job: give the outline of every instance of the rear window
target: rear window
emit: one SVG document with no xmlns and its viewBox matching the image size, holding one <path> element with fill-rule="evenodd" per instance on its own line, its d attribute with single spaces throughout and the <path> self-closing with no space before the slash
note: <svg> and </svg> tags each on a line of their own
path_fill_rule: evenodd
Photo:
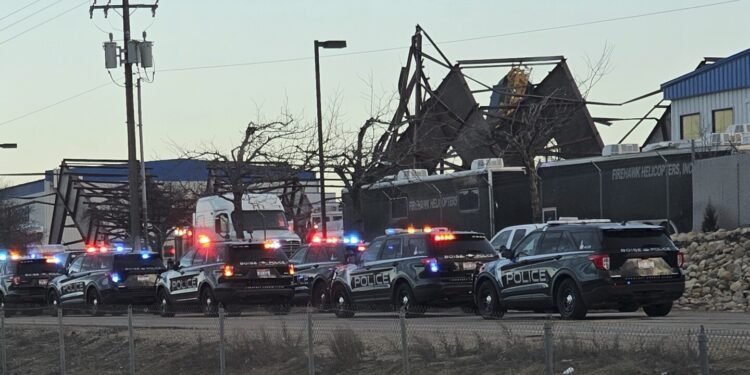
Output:
<svg viewBox="0 0 750 375">
<path fill-rule="evenodd" d="M 60 274 L 58 265 L 54 263 L 48 263 L 43 259 L 39 259 L 37 260 L 23 260 L 18 262 L 16 266 L 16 274 L 22 276 L 29 276 L 49 274 Z"/>
<path fill-rule="evenodd" d="M 460 233 L 453 233 L 454 238 L 445 240 L 436 240 L 436 237 L 443 233 L 434 233 L 430 238 L 430 253 L 437 255 L 456 255 L 473 253 L 474 254 L 496 254 L 488 240 L 482 234 Z"/>
<path fill-rule="evenodd" d="M 288 262 L 288 258 L 282 249 L 265 249 L 262 244 L 250 244 L 252 245 L 236 246 L 231 246 L 224 249 L 222 259 L 223 260 L 231 264 L 236 264 L 246 262 L 271 261 L 281 261 Z"/>
<path fill-rule="evenodd" d="M 660 251 L 677 250 L 672 242 L 662 231 L 656 230 L 620 230 L 616 231 L 603 231 L 603 242 L 605 249 L 614 250 L 621 252 L 640 252 L 645 250 L 652 251 Z"/>
<path fill-rule="evenodd" d="M 158 254 L 123 254 L 123 255 L 114 255 L 114 268 L 118 270 L 127 271 L 158 270 L 165 268 L 161 256 Z"/>
</svg>

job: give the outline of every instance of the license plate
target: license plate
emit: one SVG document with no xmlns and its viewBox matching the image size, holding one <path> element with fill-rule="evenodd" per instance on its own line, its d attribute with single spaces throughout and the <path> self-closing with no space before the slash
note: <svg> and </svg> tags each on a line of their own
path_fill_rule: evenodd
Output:
<svg viewBox="0 0 750 375">
<path fill-rule="evenodd" d="M 257 272 L 257 276 L 261 278 L 268 278 L 272 277 L 270 269 L 257 269 L 256 272 Z"/>
<path fill-rule="evenodd" d="M 653 269 L 655 266 L 654 261 L 651 259 L 639 259 L 638 262 L 638 268 L 641 269 Z"/>
<path fill-rule="evenodd" d="M 148 282 L 152 281 L 152 276 L 150 275 L 138 275 L 137 277 L 137 281 L 140 282 Z"/>
<path fill-rule="evenodd" d="M 476 262 L 463 262 L 463 264 L 462 266 L 463 270 L 475 270 L 476 268 Z"/>
<path fill-rule="evenodd" d="M 46 286 L 48 283 L 48 279 L 38 279 L 38 285 L 42 286 Z"/>
</svg>

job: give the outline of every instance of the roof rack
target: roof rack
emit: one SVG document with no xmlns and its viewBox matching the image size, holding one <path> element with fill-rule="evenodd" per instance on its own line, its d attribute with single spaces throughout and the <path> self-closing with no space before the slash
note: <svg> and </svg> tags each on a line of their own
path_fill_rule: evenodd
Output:
<svg viewBox="0 0 750 375">
<path fill-rule="evenodd" d="M 609 219 L 573 219 L 569 220 L 551 220 L 547 222 L 547 225 L 557 225 L 578 224 L 594 224 L 609 223 L 613 222 Z"/>
</svg>

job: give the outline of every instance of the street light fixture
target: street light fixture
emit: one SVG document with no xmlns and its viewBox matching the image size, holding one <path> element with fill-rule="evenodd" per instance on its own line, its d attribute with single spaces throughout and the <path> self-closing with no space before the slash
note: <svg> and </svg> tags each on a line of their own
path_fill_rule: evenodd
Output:
<svg viewBox="0 0 750 375">
<path fill-rule="evenodd" d="M 18 147 L 16 143 L 3 143 L 5 144 L 0 144 L 0 148 L 11 149 L 15 149 Z"/>
<path fill-rule="evenodd" d="M 321 106 L 320 81 L 319 48 L 336 49 L 346 48 L 346 41 L 342 40 L 336 40 L 322 41 L 314 40 L 315 60 L 316 95 L 317 103 L 317 120 L 319 164 L 320 176 L 320 208 L 321 222 L 322 238 L 327 237 L 327 232 L 325 192 L 324 161 L 323 146 L 323 132 Z"/>
</svg>

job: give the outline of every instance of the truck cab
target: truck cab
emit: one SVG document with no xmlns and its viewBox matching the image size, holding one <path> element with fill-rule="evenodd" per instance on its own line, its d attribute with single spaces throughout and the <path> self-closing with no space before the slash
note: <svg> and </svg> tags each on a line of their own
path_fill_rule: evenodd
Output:
<svg viewBox="0 0 750 375">
<path fill-rule="evenodd" d="M 242 215 L 244 238 L 256 242 L 271 240 L 279 242 L 283 251 L 289 256 L 294 253 L 300 245 L 301 241 L 298 235 L 290 230 L 283 206 L 279 198 L 272 194 L 244 194 L 242 201 L 242 212 L 235 212 L 233 202 L 233 194 L 227 192 L 226 194 L 203 197 L 198 200 L 196 206 L 196 211 L 193 218 L 193 225 L 198 239 L 205 238 L 213 242 L 236 241 L 238 237 L 235 227 L 234 222 L 239 219 L 238 215 Z"/>
</svg>

